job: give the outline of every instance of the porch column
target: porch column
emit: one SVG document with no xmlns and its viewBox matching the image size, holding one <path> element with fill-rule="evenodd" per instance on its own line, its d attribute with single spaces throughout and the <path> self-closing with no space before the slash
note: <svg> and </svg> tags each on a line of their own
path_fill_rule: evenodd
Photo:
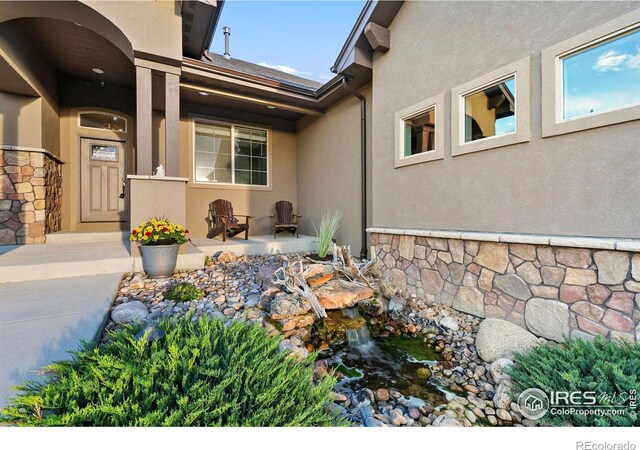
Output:
<svg viewBox="0 0 640 450">
<path fill-rule="evenodd" d="M 146 67 L 136 66 L 136 149 L 136 173 L 139 175 L 151 175 L 153 170 L 152 165 L 152 70 Z"/>
<path fill-rule="evenodd" d="M 179 138 L 180 114 L 179 75 L 167 72 L 165 75 L 165 150 L 166 176 L 176 177 L 180 176 L 180 142 Z"/>
</svg>

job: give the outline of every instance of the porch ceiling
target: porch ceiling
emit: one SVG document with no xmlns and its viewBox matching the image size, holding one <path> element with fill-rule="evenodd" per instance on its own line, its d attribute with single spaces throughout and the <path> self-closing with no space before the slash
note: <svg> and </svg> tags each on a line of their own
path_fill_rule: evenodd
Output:
<svg viewBox="0 0 640 450">
<path fill-rule="evenodd" d="M 20 22 L 36 46 L 40 49 L 43 56 L 59 73 L 68 77 L 96 82 L 103 82 L 109 85 L 130 88 L 135 87 L 135 71 L 132 62 L 117 48 L 106 39 L 87 28 L 67 21 L 47 18 L 24 18 Z M 104 74 L 98 74 L 92 71 L 93 67 L 103 70 Z"/>
</svg>

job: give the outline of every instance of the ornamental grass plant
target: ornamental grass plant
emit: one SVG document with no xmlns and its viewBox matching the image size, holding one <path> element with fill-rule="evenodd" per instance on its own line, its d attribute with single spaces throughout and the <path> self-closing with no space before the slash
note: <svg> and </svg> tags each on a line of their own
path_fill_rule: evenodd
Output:
<svg viewBox="0 0 640 450">
<path fill-rule="evenodd" d="M 189 240 L 186 236 L 189 232 L 180 225 L 172 222 L 165 218 L 152 218 L 147 221 L 142 223 L 131 231 L 130 237 L 130 241 L 134 242 L 138 242 L 142 245 L 160 245 L 168 242 L 179 244 L 184 244 Z"/>
<path fill-rule="evenodd" d="M 625 414 L 619 415 L 605 415 L 573 413 L 557 415 L 548 412 L 541 419 L 543 424 L 559 426 L 569 424 L 575 426 L 640 426 L 640 406 L 637 402 L 637 396 L 640 389 L 640 344 L 607 341 L 601 336 L 589 341 L 578 339 L 560 344 L 549 343 L 538 346 L 526 354 L 516 355 L 510 373 L 519 392 L 531 388 L 538 388 L 548 394 L 552 392 L 584 393 L 594 392 L 601 410 L 606 412 L 616 405 L 624 410 Z M 632 396 L 636 397 L 635 408 L 632 403 Z"/>
<path fill-rule="evenodd" d="M 322 211 L 320 225 L 319 229 L 314 226 L 318 238 L 317 243 L 317 253 L 319 257 L 324 258 L 328 255 L 330 245 L 340 225 L 342 218 L 342 214 L 338 211 L 331 210 L 327 211 Z"/>
<path fill-rule="evenodd" d="M 175 321 L 163 320 L 155 326 L 167 333 L 163 338 L 150 342 L 133 338 L 142 326 L 132 326 L 109 334 L 109 343 L 96 347 L 84 346 L 69 360 L 55 363 L 48 368 L 53 376 L 45 383 L 29 382 L 19 387 L 20 394 L 0 413 L 0 421 L 23 426 L 330 426 L 344 423 L 331 412 L 330 392 L 336 381 L 331 376 L 313 385 L 313 355 L 299 362 L 285 353 L 277 353 L 279 337 L 268 335 L 263 327 L 239 321 L 223 322 L 216 319 L 202 317 L 195 322 L 188 316 Z"/>
</svg>

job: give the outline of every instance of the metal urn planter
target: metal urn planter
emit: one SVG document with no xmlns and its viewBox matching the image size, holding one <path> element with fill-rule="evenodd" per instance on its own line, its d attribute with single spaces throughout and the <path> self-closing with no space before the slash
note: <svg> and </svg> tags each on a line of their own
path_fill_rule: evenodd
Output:
<svg viewBox="0 0 640 450">
<path fill-rule="evenodd" d="M 180 244 L 174 243 L 163 245 L 140 245 L 139 248 L 141 255 L 143 268 L 146 274 L 152 278 L 167 278 L 172 276 L 176 266 L 178 253 L 180 248 Z"/>
</svg>

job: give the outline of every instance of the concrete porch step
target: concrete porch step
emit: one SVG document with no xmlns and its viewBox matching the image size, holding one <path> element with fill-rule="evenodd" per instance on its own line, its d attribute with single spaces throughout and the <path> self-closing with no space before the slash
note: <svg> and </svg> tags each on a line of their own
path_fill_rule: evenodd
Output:
<svg viewBox="0 0 640 450">
<path fill-rule="evenodd" d="M 275 240 L 272 235 L 263 236 L 250 236 L 248 240 L 236 237 L 228 239 L 224 243 L 220 237 L 212 239 L 200 238 L 202 239 L 192 239 L 192 243 L 200 249 L 206 256 L 211 256 L 220 251 L 231 251 L 238 255 L 247 255 L 304 252 L 316 251 L 317 238 L 313 236 L 300 235 L 298 239 L 292 236 L 280 235 Z"/>
<path fill-rule="evenodd" d="M 78 243 L 101 242 L 119 242 L 124 243 L 128 242 L 129 234 L 127 231 L 116 231 L 88 232 L 63 231 L 49 234 L 46 237 L 46 244 L 69 244 Z"/>
</svg>

